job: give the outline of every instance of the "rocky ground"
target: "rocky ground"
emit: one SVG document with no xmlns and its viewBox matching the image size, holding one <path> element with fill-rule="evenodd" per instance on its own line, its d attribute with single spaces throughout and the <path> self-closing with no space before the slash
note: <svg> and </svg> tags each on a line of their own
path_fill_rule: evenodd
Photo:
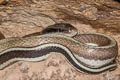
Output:
<svg viewBox="0 0 120 80">
<path fill-rule="evenodd" d="M 120 2 L 116 0 L 12 0 L 5 5 L 0 5 L 0 32 L 5 35 L 6 39 L 8 37 L 21 37 L 25 35 L 37 32 L 39 32 L 45 28 L 49 25 L 60 22 L 65 22 L 69 23 L 73 25 L 78 29 L 80 33 L 92 33 L 96 32 L 103 33 L 112 37 L 116 39 L 118 43 L 119 48 L 120 46 Z M 109 71 L 94 75 L 79 72 L 74 69 L 65 59 L 62 55 L 58 55 L 54 54 L 50 56 L 47 60 L 40 62 L 30 62 L 20 61 L 0 71 L 0 80 L 120 80 L 120 57 L 119 59 L 120 54 L 118 54 L 117 61 L 118 66 L 116 70 L 112 71 L 109 72 Z"/>
</svg>

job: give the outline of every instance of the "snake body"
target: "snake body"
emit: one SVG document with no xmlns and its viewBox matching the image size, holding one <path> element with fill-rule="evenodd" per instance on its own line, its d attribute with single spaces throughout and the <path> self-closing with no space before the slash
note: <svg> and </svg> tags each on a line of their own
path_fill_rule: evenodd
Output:
<svg viewBox="0 0 120 80">
<path fill-rule="evenodd" d="M 2 39 L 0 42 L 0 69 L 2 69 L 4 68 L 10 64 L 16 61 L 22 60 L 27 61 L 40 61 L 46 59 L 51 53 L 49 52 L 58 52 L 59 54 L 63 54 L 66 58 L 72 65 L 73 67 L 79 71 L 83 71 L 91 73 L 99 73 L 109 69 L 117 66 L 115 62 L 116 57 L 118 53 L 118 49 L 117 42 L 112 38 L 103 34 L 93 33 L 95 34 L 77 34 L 73 36 L 69 36 L 63 33 L 63 34 L 55 32 L 56 33 L 51 33 L 51 32 L 47 34 L 42 34 L 38 36 L 30 36 L 22 38 L 18 38 Z M 47 28 L 45 32 L 49 30 L 51 30 L 55 27 L 51 27 L 50 29 Z M 65 24 L 58 24 L 61 25 L 67 25 Z M 54 24 L 53 26 L 55 26 Z"/>
</svg>

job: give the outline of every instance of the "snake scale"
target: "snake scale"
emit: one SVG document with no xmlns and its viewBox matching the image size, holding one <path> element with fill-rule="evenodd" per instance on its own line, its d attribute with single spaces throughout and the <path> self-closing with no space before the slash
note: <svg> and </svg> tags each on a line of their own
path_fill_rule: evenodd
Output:
<svg viewBox="0 0 120 80">
<path fill-rule="evenodd" d="M 51 53 L 52 52 L 56 52 L 59 54 L 63 54 L 68 62 L 77 70 L 79 71 L 83 71 L 89 73 L 99 73 L 108 70 L 117 66 L 115 60 L 118 53 L 118 46 L 116 40 L 110 37 L 103 34 L 97 33 L 79 34 L 78 33 L 76 28 L 71 25 L 67 23 L 59 23 L 49 26 L 40 33 L 27 35 L 21 38 L 16 37 L 3 39 L 0 40 L 0 69 L 3 69 L 14 62 L 21 60 L 26 61 L 40 61 L 46 59 Z"/>
</svg>

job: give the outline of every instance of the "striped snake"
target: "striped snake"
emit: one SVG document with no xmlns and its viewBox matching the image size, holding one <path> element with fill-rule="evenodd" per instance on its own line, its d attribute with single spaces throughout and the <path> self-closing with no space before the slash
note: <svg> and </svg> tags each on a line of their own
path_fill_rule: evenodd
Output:
<svg viewBox="0 0 120 80">
<path fill-rule="evenodd" d="M 65 23 L 59 23 L 49 26 L 40 33 L 32 34 L 25 36 L 21 38 L 16 38 L 18 37 L 2 39 L 0 41 L 0 69 L 3 69 L 14 62 L 21 60 L 26 61 L 39 61 L 47 59 L 47 58 L 51 53 L 52 52 L 56 52 L 59 54 L 63 54 L 68 62 L 77 70 L 80 71 L 88 72 L 89 73 L 99 73 L 115 67 L 117 66 L 115 60 L 118 53 L 118 49 L 117 42 L 112 38 L 103 34 L 94 33 L 84 34 L 78 34 L 77 29 L 72 26 L 72 25 Z"/>
</svg>

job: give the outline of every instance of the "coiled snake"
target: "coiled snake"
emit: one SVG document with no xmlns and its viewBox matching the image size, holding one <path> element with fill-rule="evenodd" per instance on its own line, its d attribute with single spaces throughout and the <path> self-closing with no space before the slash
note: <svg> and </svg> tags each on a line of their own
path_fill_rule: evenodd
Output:
<svg viewBox="0 0 120 80">
<path fill-rule="evenodd" d="M 50 54 L 50 52 L 58 52 L 59 54 L 63 54 L 66 58 L 72 65 L 74 68 L 80 71 L 83 71 L 91 73 L 99 73 L 114 67 L 116 67 L 116 65 L 115 60 L 118 53 L 118 49 L 117 42 L 112 38 L 103 34 L 94 33 L 90 34 L 77 34 L 77 29 L 72 26 L 72 25 L 65 23 L 57 23 L 59 24 L 55 24 L 48 27 L 42 31 L 42 34 L 38 35 L 31 35 L 25 36 L 22 38 L 8 38 L 0 40 L 0 69 L 2 69 L 9 65 L 10 64 L 16 61 L 22 60 L 29 61 L 40 61 L 46 59 Z"/>
</svg>

